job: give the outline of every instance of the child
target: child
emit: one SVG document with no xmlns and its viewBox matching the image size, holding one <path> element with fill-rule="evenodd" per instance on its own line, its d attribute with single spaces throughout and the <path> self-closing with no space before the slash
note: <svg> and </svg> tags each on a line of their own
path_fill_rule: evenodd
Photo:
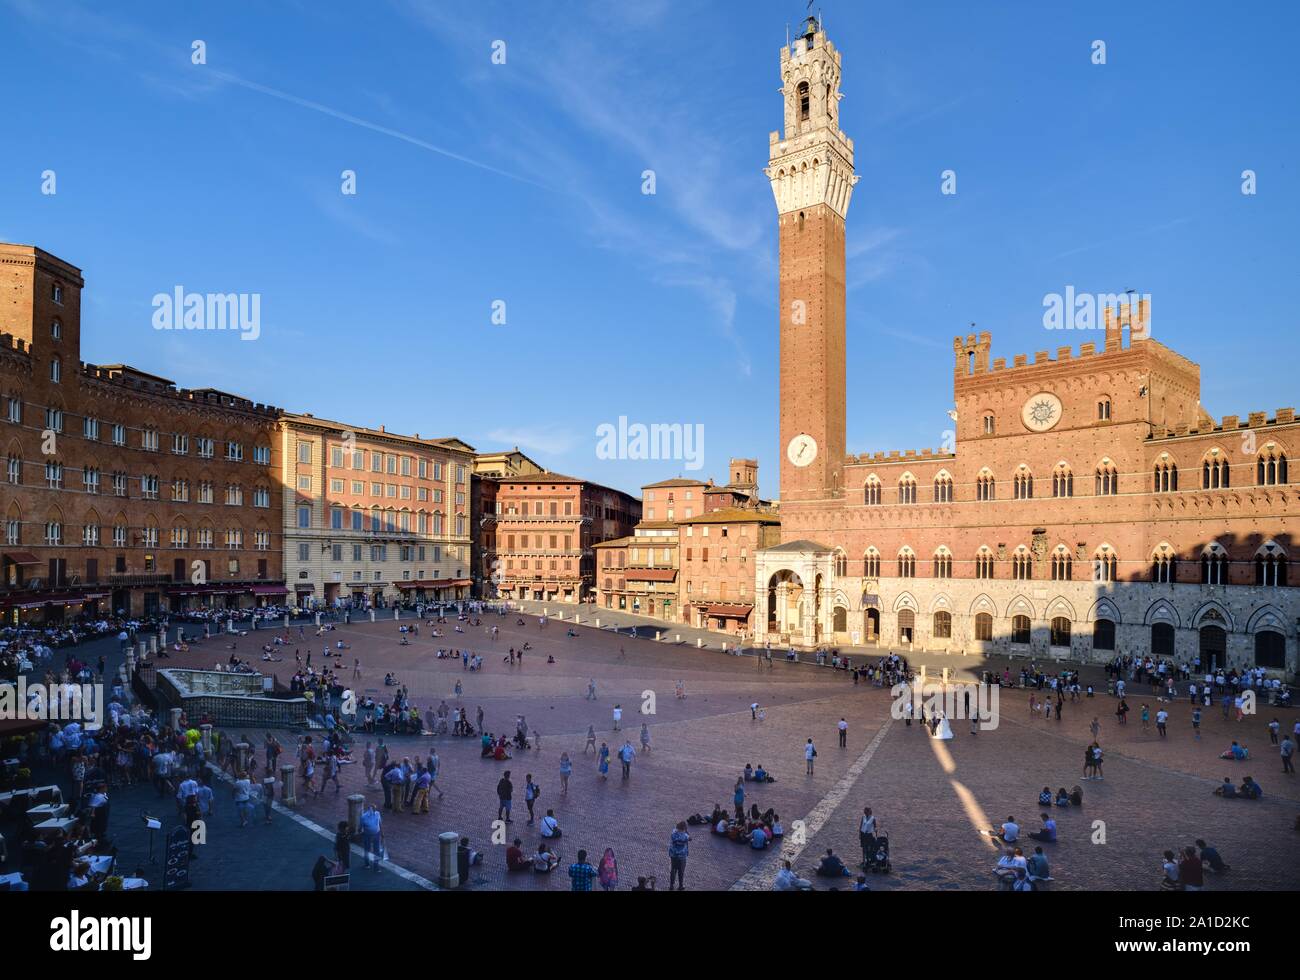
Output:
<svg viewBox="0 0 1300 980">
<path fill-rule="evenodd" d="M 1071 805 L 1071 801 L 1069 795 L 1064 787 L 1061 787 L 1058 792 L 1055 801 L 1055 806 L 1067 808 Z"/>
<path fill-rule="evenodd" d="M 1043 806 L 1051 805 L 1052 801 L 1052 794 L 1049 787 L 1045 786 L 1039 795 L 1039 804 Z"/>
</svg>

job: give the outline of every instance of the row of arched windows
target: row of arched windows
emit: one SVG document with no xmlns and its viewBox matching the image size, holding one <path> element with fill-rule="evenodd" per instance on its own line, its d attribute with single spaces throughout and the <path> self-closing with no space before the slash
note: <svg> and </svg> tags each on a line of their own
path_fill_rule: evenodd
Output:
<svg viewBox="0 0 1300 980">
<path fill-rule="evenodd" d="M 1284 586 L 1288 584 L 1288 559 L 1286 553 L 1272 541 L 1261 546 L 1251 561 L 1254 571 L 1254 584 L 1261 586 Z M 1200 584 L 1229 585 L 1229 570 L 1232 563 L 1222 546 L 1215 541 L 1204 549 L 1199 560 Z M 1152 552 L 1148 579 L 1157 585 L 1179 582 L 1179 557 L 1169 545 L 1163 543 Z M 1061 543 L 1047 558 L 1047 571 L 1052 581 L 1074 581 L 1074 557 L 1068 547 Z M 1092 565 L 1093 580 L 1099 582 L 1117 581 L 1118 557 L 1108 545 L 1102 545 L 1094 554 Z M 1021 544 L 1009 555 L 1010 577 L 1014 580 L 1027 581 L 1035 578 L 1036 560 L 1027 546 Z M 974 578 L 979 579 L 995 579 L 998 560 L 989 546 L 982 546 L 974 557 Z M 940 546 L 931 557 L 933 578 L 948 579 L 953 577 L 954 560 L 950 549 Z M 916 555 L 910 547 L 905 546 L 896 554 L 897 577 L 912 578 L 916 576 Z M 879 578 L 881 573 L 881 555 L 874 546 L 869 548 L 862 559 L 864 578 Z M 841 550 L 837 550 L 834 559 L 835 576 L 847 577 L 849 573 L 849 557 Z"/>
<path fill-rule="evenodd" d="M 1261 486 L 1283 485 L 1289 483 L 1288 464 L 1285 454 L 1273 444 L 1269 444 L 1257 455 L 1255 484 Z M 1230 464 L 1218 450 L 1211 450 L 1202 462 L 1201 489 L 1224 489 L 1230 486 Z M 1179 478 L 1177 463 L 1163 457 L 1152 469 L 1152 493 L 1178 492 Z M 1103 459 L 1094 471 L 1094 493 L 1098 496 L 1118 495 L 1120 474 L 1112 460 Z M 1060 463 L 1052 470 L 1052 497 L 1065 498 L 1074 497 L 1074 475 L 1068 464 Z M 1012 498 L 1018 500 L 1032 499 L 1034 495 L 1034 479 L 1029 467 L 1022 465 L 1012 477 Z M 933 480 L 933 502 L 948 503 L 955 499 L 953 477 L 943 470 Z M 977 475 L 975 482 L 975 499 L 979 501 L 996 500 L 996 483 L 994 475 L 986 468 Z M 897 503 L 914 505 L 919 500 L 916 478 L 907 472 L 897 483 Z M 882 482 L 873 473 L 864 484 L 863 498 L 865 505 L 881 505 L 883 501 Z"/>
</svg>

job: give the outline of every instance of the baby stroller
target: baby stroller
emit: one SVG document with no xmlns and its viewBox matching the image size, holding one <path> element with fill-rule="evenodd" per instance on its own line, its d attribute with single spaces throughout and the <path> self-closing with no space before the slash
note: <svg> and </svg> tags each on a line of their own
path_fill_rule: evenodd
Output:
<svg viewBox="0 0 1300 980">
<path fill-rule="evenodd" d="M 875 837 L 875 846 L 866 866 L 865 870 L 875 873 L 884 874 L 890 873 L 891 869 L 889 839 L 887 835 L 880 834 Z"/>
</svg>

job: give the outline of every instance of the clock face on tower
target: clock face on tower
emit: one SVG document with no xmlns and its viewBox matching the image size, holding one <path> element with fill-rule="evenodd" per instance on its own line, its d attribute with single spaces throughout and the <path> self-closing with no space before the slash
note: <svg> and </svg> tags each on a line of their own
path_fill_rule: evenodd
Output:
<svg viewBox="0 0 1300 980">
<path fill-rule="evenodd" d="M 814 438 L 807 434 L 800 434 L 791 439 L 787 448 L 787 456 L 792 465 L 799 467 L 805 467 L 813 462 L 817 454 L 817 444 Z"/>
<path fill-rule="evenodd" d="M 1062 405 L 1060 399 L 1050 392 L 1041 392 L 1028 399 L 1022 409 L 1022 421 L 1029 430 L 1036 432 L 1044 432 L 1053 428 L 1060 420 L 1062 413 Z"/>
</svg>

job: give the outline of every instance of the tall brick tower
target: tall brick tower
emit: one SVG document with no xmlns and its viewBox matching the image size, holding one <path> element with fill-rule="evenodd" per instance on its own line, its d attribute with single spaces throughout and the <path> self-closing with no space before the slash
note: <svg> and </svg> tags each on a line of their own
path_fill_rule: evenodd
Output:
<svg viewBox="0 0 1300 980">
<path fill-rule="evenodd" d="M 841 496 L 845 440 L 846 345 L 845 340 L 845 220 L 853 187 L 859 178 L 854 174 L 852 141 L 837 127 L 841 54 L 828 40 L 817 19 L 809 16 L 796 40 L 781 50 L 780 64 L 784 104 L 784 132 L 770 134 L 769 177 L 777 204 L 779 228 L 780 448 L 781 455 L 780 496 L 783 506 Z"/>
</svg>

